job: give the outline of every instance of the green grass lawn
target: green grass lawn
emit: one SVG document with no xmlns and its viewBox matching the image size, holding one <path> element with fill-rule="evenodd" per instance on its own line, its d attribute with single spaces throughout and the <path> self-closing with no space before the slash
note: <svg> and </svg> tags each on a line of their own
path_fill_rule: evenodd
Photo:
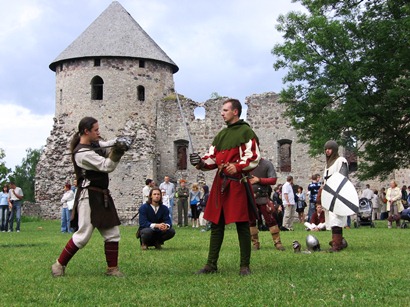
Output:
<svg viewBox="0 0 410 307">
<path fill-rule="evenodd" d="M 136 227 L 127 226 L 121 227 L 120 257 L 119 265 L 126 278 L 113 278 L 104 276 L 106 266 L 102 239 L 97 230 L 88 245 L 77 253 L 68 266 L 64 277 L 52 278 L 50 268 L 69 239 L 69 235 L 60 233 L 59 221 L 24 221 L 21 233 L 0 233 L 0 279 L 2 287 L 0 298 L 0 306 L 50 306 L 54 305 L 75 306 L 151 306 L 155 305 L 168 306 L 387 306 L 410 306 L 407 291 L 409 284 L 409 275 L 406 268 L 409 262 L 410 229 L 387 229 L 385 221 L 376 221 L 376 228 L 364 227 L 343 231 L 350 247 L 339 253 L 318 252 L 311 254 L 294 254 L 291 241 L 296 240 L 302 243 L 302 249 L 306 249 L 305 240 L 307 234 L 302 225 L 296 223 L 294 232 L 282 232 L 282 241 L 287 250 L 283 252 L 275 251 L 269 232 L 260 232 L 262 249 L 252 253 L 251 266 L 253 274 L 245 277 L 239 276 L 239 250 L 235 226 L 228 225 L 220 256 L 218 274 L 200 276 L 193 274 L 206 263 L 210 232 L 203 233 L 193 228 L 177 228 L 175 238 L 165 243 L 163 250 L 141 251 L 135 237 Z M 315 233 L 323 248 L 327 250 L 331 232 Z"/>
</svg>

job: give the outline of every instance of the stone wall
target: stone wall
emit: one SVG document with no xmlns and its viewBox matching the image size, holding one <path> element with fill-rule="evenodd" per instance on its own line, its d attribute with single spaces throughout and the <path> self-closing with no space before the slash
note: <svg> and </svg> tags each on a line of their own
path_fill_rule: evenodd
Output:
<svg viewBox="0 0 410 307">
<path fill-rule="evenodd" d="M 189 186 L 196 181 L 211 185 L 215 175 L 215 171 L 199 172 L 188 164 L 187 170 L 177 170 L 177 155 L 175 141 L 188 141 L 187 131 L 184 126 L 173 89 L 174 85 L 172 72 L 168 64 L 146 61 L 146 69 L 138 68 L 138 60 L 105 58 L 101 60 L 101 67 L 93 67 L 93 60 L 81 59 L 68 62 L 57 68 L 56 79 L 56 114 L 53 127 L 37 168 L 36 181 L 36 204 L 40 209 L 42 217 L 51 219 L 60 218 L 60 201 L 65 183 L 73 181 L 74 177 L 72 164 L 68 149 L 69 141 L 77 129 L 78 121 L 85 116 L 93 116 L 99 120 L 101 135 L 107 139 L 120 135 L 128 135 L 136 137 L 131 149 L 124 155 L 116 170 L 110 176 L 110 190 L 116 204 L 121 221 L 125 224 L 136 222 L 131 220 L 142 201 L 142 190 L 146 178 L 153 178 L 159 185 L 166 174 L 176 183 L 182 178 L 187 180 Z M 246 98 L 247 112 L 244 116 L 259 137 L 262 156 L 272 161 L 276 168 L 279 183 L 284 183 L 288 175 L 293 175 L 295 184 L 305 187 L 309 184 L 312 173 L 322 174 L 324 166 L 324 154 L 317 158 L 309 158 L 307 145 L 298 143 L 296 134 L 289 122 L 283 115 L 284 106 L 278 103 L 278 95 L 274 93 L 253 94 Z M 180 100 L 195 151 L 204 154 L 215 136 L 225 125 L 220 114 L 222 104 L 226 97 L 211 99 L 200 104 L 180 94 Z M 91 100 L 90 80 L 96 75 L 104 79 L 104 100 Z M 280 168 L 280 146 L 282 139 L 290 143 L 290 170 L 282 172 Z M 360 183 L 352 174 L 352 179 L 359 190 L 363 189 L 365 183 L 370 183 L 372 188 L 387 187 L 388 183 L 377 180 Z M 391 178 L 395 178 L 401 184 L 410 184 L 409 171 L 403 170 L 392 174 Z M 138 101 L 136 88 L 139 84 L 145 87 L 145 101 Z M 204 118 L 196 118 L 194 114 L 198 107 L 204 108 Z"/>
<path fill-rule="evenodd" d="M 38 218 L 43 216 L 41 209 L 41 208 L 38 203 L 34 203 L 26 201 L 23 202 L 22 211 L 22 215 L 27 216 L 34 217 Z"/>
</svg>

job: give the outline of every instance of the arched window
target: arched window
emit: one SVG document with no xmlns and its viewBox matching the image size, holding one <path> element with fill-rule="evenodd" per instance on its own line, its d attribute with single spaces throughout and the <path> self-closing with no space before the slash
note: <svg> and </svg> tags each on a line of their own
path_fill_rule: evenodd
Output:
<svg viewBox="0 0 410 307">
<path fill-rule="evenodd" d="M 92 78 L 91 83 L 91 99 L 94 100 L 103 100 L 103 85 L 104 83 L 102 78 L 98 76 L 96 76 Z"/>
<path fill-rule="evenodd" d="M 278 145 L 279 149 L 278 151 L 279 155 L 279 160 L 278 158 L 279 164 L 279 168 L 280 172 L 291 172 L 291 147 L 292 141 L 287 139 L 283 139 L 278 141 Z"/>
<path fill-rule="evenodd" d="M 145 101 L 145 88 L 143 86 L 139 85 L 137 88 L 137 93 L 138 101 Z"/>
<path fill-rule="evenodd" d="M 175 146 L 176 154 L 176 164 L 177 170 L 186 170 L 187 168 L 187 156 L 188 146 L 189 142 L 185 140 L 178 140 L 174 142 Z"/>
<path fill-rule="evenodd" d="M 195 119 L 205 119 L 206 112 L 204 107 L 197 107 L 194 109 L 194 113 Z"/>
</svg>

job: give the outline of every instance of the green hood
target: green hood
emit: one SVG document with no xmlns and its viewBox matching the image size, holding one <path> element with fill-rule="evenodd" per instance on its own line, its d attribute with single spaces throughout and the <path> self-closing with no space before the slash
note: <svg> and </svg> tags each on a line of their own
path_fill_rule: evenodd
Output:
<svg viewBox="0 0 410 307">
<path fill-rule="evenodd" d="M 242 120 L 240 120 L 232 124 L 228 124 L 226 128 L 223 129 L 217 134 L 212 143 L 213 147 L 214 145 L 218 151 L 231 149 L 237 147 L 238 147 L 242 144 L 247 143 L 250 139 L 256 138 L 257 142 L 259 143 L 258 139 L 254 131 L 250 128 L 249 124 Z"/>
</svg>

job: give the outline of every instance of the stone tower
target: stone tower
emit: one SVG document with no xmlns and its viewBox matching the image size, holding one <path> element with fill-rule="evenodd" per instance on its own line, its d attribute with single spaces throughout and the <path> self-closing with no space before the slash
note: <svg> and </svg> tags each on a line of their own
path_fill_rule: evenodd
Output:
<svg viewBox="0 0 410 307">
<path fill-rule="evenodd" d="M 65 182 L 74 180 L 71 157 L 68 153 L 69 141 L 74 133 L 81 118 L 85 116 L 92 116 L 99 120 L 101 134 L 106 140 L 122 134 L 135 136 L 136 140 L 131 150 L 127 152 L 118 168 L 111 176 L 110 190 L 114 191 L 113 197 L 121 200 L 118 207 L 120 216 L 129 215 L 126 211 L 135 211 L 135 206 L 141 190 L 141 185 L 147 177 L 155 178 L 157 174 L 157 154 L 155 149 L 157 109 L 163 98 L 173 93 L 174 89 L 173 74 L 178 71 L 178 67 L 138 24 L 119 2 L 114 1 L 83 33 L 60 54 L 49 66 L 56 75 L 56 107 L 54 125 L 38 166 L 36 181 L 36 198 L 42 208 L 43 215 L 52 217 L 58 215 L 62 188 Z"/>
</svg>

